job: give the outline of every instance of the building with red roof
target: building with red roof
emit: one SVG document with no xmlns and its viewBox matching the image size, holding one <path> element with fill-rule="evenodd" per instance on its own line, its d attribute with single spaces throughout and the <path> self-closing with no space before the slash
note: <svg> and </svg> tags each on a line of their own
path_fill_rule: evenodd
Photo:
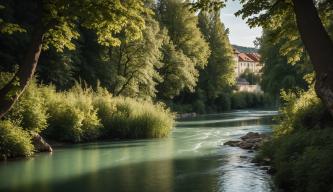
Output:
<svg viewBox="0 0 333 192">
<path fill-rule="evenodd" d="M 234 50 L 234 59 L 236 62 L 235 70 L 237 82 L 238 91 L 255 92 L 262 92 L 260 86 L 261 85 L 251 85 L 246 81 L 247 80 L 239 77 L 246 71 L 259 75 L 263 74 L 262 73 L 263 64 L 261 62 L 261 58 L 260 54 L 256 53 L 242 53 L 235 49 Z"/>
</svg>

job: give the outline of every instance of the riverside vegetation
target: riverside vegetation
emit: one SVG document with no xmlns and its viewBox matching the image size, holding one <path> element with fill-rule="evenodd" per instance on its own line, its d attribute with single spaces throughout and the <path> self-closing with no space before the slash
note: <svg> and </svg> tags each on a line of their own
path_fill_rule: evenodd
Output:
<svg viewBox="0 0 333 192">
<path fill-rule="evenodd" d="M 333 122 L 331 108 L 326 105 L 324 97 L 318 93 L 318 78 L 320 74 L 313 58 L 309 52 L 305 51 L 306 47 L 299 31 L 300 26 L 295 16 L 292 6 L 285 4 L 282 12 L 276 12 L 280 17 L 274 20 L 274 24 L 264 26 L 264 31 L 262 36 L 258 41 L 260 48 L 259 52 L 265 65 L 263 69 L 263 74 L 261 84 L 263 89 L 266 93 L 279 100 L 280 106 L 279 114 L 276 120 L 277 125 L 273 129 L 274 134 L 271 141 L 264 144 L 259 152 L 257 160 L 264 163 L 268 161 L 274 171 L 273 178 L 277 187 L 287 191 L 296 191 L 313 192 L 332 191 L 333 187 L 332 182 L 333 166 L 333 144 L 332 140 L 333 134 Z M 318 3 L 317 10 L 324 28 L 328 37 L 325 42 L 331 43 L 333 35 L 333 11 L 331 2 L 325 1 Z M 320 50 L 312 52 L 316 56 L 320 55 Z M 302 5 L 313 3 L 302 1 Z M 328 80 L 331 85 L 333 81 Z M 318 33 L 314 33 L 318 37 Z"/>
<path fill-rule="evenodd" d="M 39 85 L 35 83 L 31 83 L 19 101 L 0 123 L 0 153 L 2 159 L 23 156 L 29 156 L 33 154 L 34 150 L 31 133 L 39 133 L 49 140 L 74 143 L 94 141 L 99 139 L 148 138 L 159 138 L 167 136 L 172 128 L 174 115 L 161 103 L 154 103 L 147 101 L 140 101 L 129 98 L 119 97 L 114 97 L 106 90 L 100 87 L 96 92 L 89 88 L 82 88 L 78 84 L 67 91 L 61 92 L 57 92 L 53 86 Z"/>
<path fill-rule="evenodd" d="M 280 114 L 277 118 L 278 125 L 274 127 L 274 136 L 272 140 L 263 145 L 260 152 L 256 158 L 260 161 L 269 159 L 274 171 L 273 178 L 278 187 L 288 191 L 330 191 L 333 187 L 331 180 L 333 171 L 333 133 L 332 129 L 333 125 L 333 120 L 329 113 L 315 93 L 313 86 L 307 91 L 300 91 L 296 94 L 291 92 L 283 92 L 282 97 L 286 103 L 280 108 Z"/>
</svg>

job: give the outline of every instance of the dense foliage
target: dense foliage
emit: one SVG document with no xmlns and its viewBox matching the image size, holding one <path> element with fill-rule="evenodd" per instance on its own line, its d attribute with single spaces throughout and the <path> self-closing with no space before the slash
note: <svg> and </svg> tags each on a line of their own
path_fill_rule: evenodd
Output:
<svg viewBox="0 0 333 192">
<path fill-rule="evenodd" d="M 333 122 L 331 109 L 328 104 L 326 96 L 321 94 L 320 89 L 324 86 L 317 83 L 321 81 L 322 70 L 327 74 L 331 74 L 330 67 L 326 66 L 324 60 L 328 63 L 333 63 L 328 61 L 332 56 L 332 52 L 325 57 L 321 52 L 329 53 L 333 49 L 328 45 L 332 43 L 332 1 L 277 1 L 276 2 L 255 0 L 245 2 L 244 9 L 237 13 L 248 19 L 248 23 L 254 26 L 259 25 L 264 27 L 263 37 L 259 39 L 260 48 L 259 52 L 265 65 L 263 71 L 262 86 L 265 92 L 276 98 L 281 94 L 280 98 L 282 102 L 279 115 L 276 119 L 278 124 L 274 127 L 274 138 L 263 146 L 258 156 L 259 160 L 269 161 L 274 171 L 273 177 L 277 187 L 287 191 L 332 191 L 333 187 L 331 182 L 333 157 L 332 144 L 332 133 Z M 319 12 L 320 20 L 323 24 L 322 34 L 312 31 L 313 38 L 306 33 L 316 27 L 313 25 L 305 27 L 301 24 L 307 23 L 303 17 L 311 14 L 308 12 L 304 13 L 300 12 L 299 5 L 312 5 L 315 2 L 314 10 Z M 318 36 L 325 36 L 325 33 L 331 36 L 319 44 L 327 44 L 328 48 L 311 48 L 318 40 Z M 328 86 L 332 85 L 332 81 L 325 77 Z M 309 19 L 313 19 L 317 15 L 311 15 Z"/>
<path fill-rule="evenodd" d="M 1 121 L 0 124 L 0 160 L 1 160 L 9 158 L 25 156 L 29 156 L 33 154 L 34 147 L 33 146 L 31 142 L 31 136 L 25 131 L 20 127 L 9 121 Z"/>
<path fill-rule="evenodd" d="M 207 65 L 204 69 L 199 70 L 199 81 L 194 93 L 187 92 L 180 95 L 173 100 L 173 109 L 177 110 L 190 112 L 193 111 L 199 113 L 208 113 L 225 111 L 231 109 L 231 98 L 233 87 L 235 83 L 235 74 L 234 70 L 236 63 L 234 59 L 234 53 L 228 37 L 228 30 L 226 29 L 221 21 L 219 12 L 209 12 L 201 11 L 198 16 L 199 26 L 204 38 L 208 43 L 211 50 Z"/>
<path fill-rule="evenodd" d="M 160 71 L 164 82 L 160 85 L 159 90 L 160 97 L 164 99 L 172 98 L 180 94 L 180 91 L 185 90 L 192 92 L 195 90 L 199 75 L 199 70 L 204 68 L 207 64 L 207 61 L 210 54 L 210 49 L 208 44 L 203 37 L 198 25 L 198 19 L 196 15 L 188 9 L 188 7 L 179 0 L 160 0 L 157 5 L 157 14 L 163 27 L 165 27 L 170 38 L 165 40 L 162 50 L 164 54 L 163 61 L 165 64 Z"/>
<path fill-rule="evenodd" d="M 333 131 L 332 133 L 333 120 L 329 113 L 315 93 L 312 86 L 308 91 L 299 91 L 297 94 L 293 93 L 283 93 L 283 98 L 286 100 L 284 106 L 280 109 L 280 114 L 277 119 L 279 124 L 274 129 L 274 139 L 264 145 L 257 158 L 262 159 L 271 159 L 271 164 L 277 172 L 274 175 L 274 179 L 278 187 L 290 191 L 330 191 L 333 187 L 331 183 L 333 157 L 332 144 Z"/>
</svg>

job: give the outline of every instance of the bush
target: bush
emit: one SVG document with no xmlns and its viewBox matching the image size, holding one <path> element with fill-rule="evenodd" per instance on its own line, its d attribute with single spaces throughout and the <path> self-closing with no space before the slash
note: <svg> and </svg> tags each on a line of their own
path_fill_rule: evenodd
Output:
<svg viewBox="0 0 333 192">
<path fill-rule="evenodd" d="M 103 123 L 104 127 L 104 131 L 105 137 L 132 138 L 159 138 L 167 136 L 170 132 L 173 126 L 173 115 L 165 107 L 160 104 L 153 104 L 147 101 L 137 101 L 133 99 L 127 98 L 117 97 L 119 98 L 105 99 L 98 99 L 95 103 L 98 109 L 98 113 Z"/>
<path fill-rule="evenodd" d="M 288 191 L 331 191 L 333 187 L 331 180 L 333 176 L 333 130 L 330 128 L 322 130 L 314 130 L 298 131 L 294 133 L 277 138 L 270 142 L 264 145 L 258 158 L 266 158 L 268 157 L 272 159 L 272 166 L 276 169 L 276 173 L 274 176 L 274 180 L 277 186 Z"/>
<path fill-rule="evenodd" d="M 245 93 L 239 92 L 235 92 L 237 93 L 233 93 L 231 97 L 231 108 L 234 109 L 239 109 L 246 108 L 247 106 L 246 100 L 245 97 Z"/>
<path fill-rule="evenodd" d="M 0 121 L 0 159 L 4 159 L 16 157 L 20 157 L 24 156 L 26 157 L 32 155 L 33 153 L 34 148 L 31 142 L 31 137 L 29 133 L 23 130 L 22 129 L 22 128 L 17 126 L 13 123 L 9 121 Z"/>
<path fill-rule="evenodd" d="M 26 130 L 33 131 L 38 133 L 45 129 L 47 125 L 47 120 L 48 116 L 47 116 L 45 104 L 45 100 L 40 91 L 34 80 L 29 84 L 29 85 L 23 94 L 18 101 L 14 106 L 4 118 L 9 121 L 14 122 L 21 127 Z M 2 76 L 0 85 L 5 83 L 2 81 L 8 81 L 12 75 L 3 72 L 0 76 Z"/>
<path fill-rule="evenodd" d="M 321 124 L 326 124 L 324 119 L 328 116 L 324 114 L 327 112 L 324 106 L 320 100 L 317 96 L 314 90 L 313 86 L 307 91 L 298 91 L 297 93 L 281 91 L 281 97 L 284 102 L 283 106 L 280 108 L 279 113 L 280 114 L 276 119 L 281 123 L 274 128 L 276 135 L 281 135 L 288 134 L 292 132 L 296 129 L 308 129 L 308 128 L 312 129 L 316 127 L 321 127 Z"/>
<path fill-rule="evenodd" d="M 264 95 L 260 93 L 242 92 L 236 92 L 231 95 L 231 108 L 233 109 L 237 109 L 254 108 L 263 107 L 265 106 L 264 99 Z"/>
<path fill-rule="evenodd" d="M 108 91 L 100 89 L 97 93 L 90 89 L 83 89 L 77 85 L 73 88 L 66 92 L 57 93 L 52 87 L 44 87 L 43 92 L 44 96 L 47 100 L 46 105 L 49 116 L 48 128 L 42 133 L 47 137 L 58 141 L 77 142 L 92 141 L 101 137 L 106 138 L 158 138 L 166 136 L 169 134 L 173 124 L 173 115 L 160 104 L 156 104 L 146 101 L 137 101 L 133 99 L 125 98 L 114 98 Z"/>
<path fill-rule="evenodd" d="M 231 109 L 231 99 L 229 94 L 221 94 L 220 96 L 216 98 L 215 102 L 216 106 L 218 112 L 222 111 L 226 111 Z"/>
<path fill-rule="evenodd" d="M 46 104 L 49 115 L 49 127 L 42 133 L 47 137 L 58 141 L 77 142 L 89 141 L 97 139 L 100 136 L 102 125 L 97 115 L 97 110 L 93 106 L 93 94 L 92 90 L 88 89 L 83 89 L 78 85 L 66 92 L 56 93 L 53 87 L 44 88 L 43 92 L 45 97 L 47 100 Z"/>
<path fill-rule="evenodd" d="M 173 110 L 171 111 L 174 111 L 181 114 L 182 113 L 192 113 L 194 111 L 193 108 L 192 104 L 179 104 L 171 102 L 166 104 Z"/>
<path fill-rule="evenodd" d="M 204 102 L 200 100 L 196 100 L 193 104 L 193 112 L 200 113 L 198 114 L 202 114 L 206 113 L 206 106 Z"/>
</svg>

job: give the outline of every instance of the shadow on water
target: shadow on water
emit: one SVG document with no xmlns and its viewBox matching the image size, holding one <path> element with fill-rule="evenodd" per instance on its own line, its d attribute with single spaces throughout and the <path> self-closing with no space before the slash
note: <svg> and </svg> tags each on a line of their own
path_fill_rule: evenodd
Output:
<svg viewBox="0 0 333 192">
<path fill-rule="evenodd" d="M 82 147 L 80 148 L 84 150 L 88 150 L 105 149 L 114 149 L 127 148 L 138 147 L 142 147 L 146 145 L 144 144 L 123 144 L 119 145 L 93 145 Z"/>
<path fill-rule="evenodd" d="M 171 159 L 151 161 L 130 164 L 97 170 L 89 173 L 76 176 L 62 180 L 49 182 L 43 182 L 31 183 L 27 185 L 17 185 L 9 187 L 0 188 L 1 191 L 51 191 L 76 191 L 80 192 L 87 191 L 148 191 L 191 191 L 214 191 L 214 185 L 216 182 L 216 174 L 207 173 L 207 166 L 211 166 L 213 168 L 217 162 L 213 158 L 205 157 L 203 158 L 179 159 Z M 48 167 L 44 167 L 43 169 L 48 169 Z"/>
<path fill-rule="evenodd" d="M 223 170 L 222 164 L 228 161 L 232 161 L 232 159 L 222 159 L 215 156 L 204 156 L 202 157 L 195 157 L 179 159 L 170 159 L 150 161 L 130 164 L 97 170 L 62 180 L 58 180 L 32 183 L 25 185 L 8 186 L 4 188 L 0 188 L 1 191 L 14 192 L 36 191 L 55 192 L 61 191 L 65 192 L 74 191 L 80 192 L 91 191 L 101 192 L 106 191 L 129 192 L 134 191 L 157 192 L 182 191 L 187 192 L 192 191 L 205 192 L 224 191 L 224 183 L 225 178 L 220 178 L 228 175 L 228 170 Z M 257 192 L 269 190 L 265 188 L 258 188 L 258 186 L 252 186 L 254 187 L 241 190 L 237 187 L 227 191 L 255 191 Z M 261 180 L 255 181 L 255 178 L 251 178 L 253 184 Z M 241 176 L 234 175 L 233 177 L 242 178 Z M 48 169 L 47 166 L 42 169 Z M 232 177 L 229 173 L 228 177 Z M 231 186 L 225 186 L 227 188 Z"/>
</svg>

